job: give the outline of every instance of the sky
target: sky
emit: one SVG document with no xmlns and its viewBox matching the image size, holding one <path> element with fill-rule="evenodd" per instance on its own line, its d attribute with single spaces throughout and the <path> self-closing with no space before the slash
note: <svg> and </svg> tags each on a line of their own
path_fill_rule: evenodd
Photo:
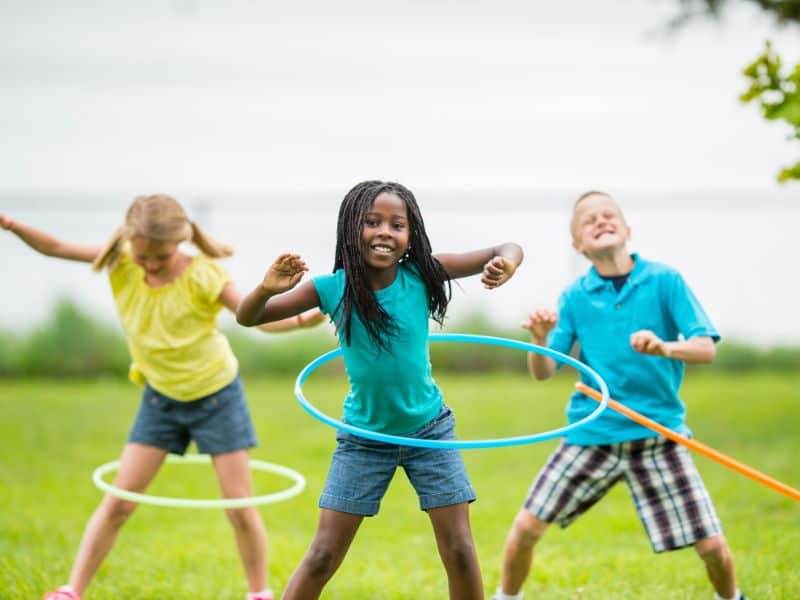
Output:
<svg viewBox="0 0 800 600">
<path fill-rule="evenodd" d="M 749 2 L 730 0 L 719 22 L 700 17 L 670 36 L 664 27 L 680 10 L 679 0 L 405 1 L 270 3 L 240 0 L 145 0 L 137 2 L 4 0 L 0 8 L 0 211 L 68 240 L 101 244 L 118 224 L 134 195 L 166 191 L 184 203 L 192 217 L 238 248 L 226 267 L 245 290 L 279 251 L 300 251 L 318 274 L 330 268 L 337 204 L 353 183 L 369 178 L 396 179 L 416 191 L 436 250 L 457 251 L 514 239 L 526 248 L 525 269 L 508 289 L 489 297 L 472 281 L 451 312 L 455 317 L 481 302 L 505 324 L 517 325 L 521 315 L 537 306 L 552 306 L 560 290 L 586 267 L 569 247 L 569 201 L 587 189 L 609 190 L 618 198 L 634 228 L 633 247 L 647 257 L 673 265 L 685 275 L 727 339 L 744 339 L 763 344 L 800 343 L 800 323 L 792 318 L 800 285 L 793 279 L 800 184 L 777 185 L 778 168 L 798 160 L 800 144 L 787 142 L 788 127 L 764 121 L 756 107 L 737 100 L 747 83 L 740 71 L 760 54 L 768 37 L 789 63 L 800 62 L 798 27 L 781 29 Z M 0 303 L 0 326 L 27 327 L 44 320 L 59 296 L 76 297 L 99 315 L 114 319 L 106 281 L 83 266 L 43 259 L 10 235 L 0 236 L 5 278 L 18 284 Z"/>
<path fill-rule="evenodd" d="M 411 185 L 458 189 L 635 188 L 666 191 L 691 189 L 770 190 L 787 198 L 798 191 L 773 182 L 779 167 L 797 160 L 797 144 L 786 142 L 787 128 L 763 121 L 754 105 L 742 105 L 737 98 L 747 85 L 740 70 L 760 53 L 768 36 L 786 58 L 800 56 L 798 28 L 779 29 L 766 14 L 735 0 L 719 22 L 699 18 L 673 36 L 657 35 L 680 8 L 677 0 L 454 1 L 294 2 L 281 6 L 263 2 L 194 0 L 124 2 L 90 1 L 64 3 L 7 0 L 0 4 L 0 200 L 41 194 L 120 194 L 127 198 L 142 191 L 161 190 L 178 195 L 282 189 L 346 188 L 365 178 L 395 179 Z"/>
</svg>

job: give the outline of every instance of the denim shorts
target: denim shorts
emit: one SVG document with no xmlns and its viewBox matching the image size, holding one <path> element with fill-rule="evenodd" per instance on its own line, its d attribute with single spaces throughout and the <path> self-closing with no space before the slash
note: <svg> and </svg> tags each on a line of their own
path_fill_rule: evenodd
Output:
<svg viewBox="0 0 800 600">
<path fill-rule="evenodd" d="M 159 392 L 147 385 L 143 393 L 140 406 L 128 438 L 128 442 L 140 443 L 163 449 L 176 454 L 184 454 L 191 440 L 195 440 L 199 453 L 215 455 L 257 446 L 257 440 L 240 378 L 238 375 L 233 381 L 213 394 L 191 401 L 177 401 Z"/>
<path fill-rule="evenodd" d="M 476 496 L 468 478 L 460 452 L 456 449 L 434 449 L 382 443 L 337 430 L 337 445 L 319 503 L 319 507 L 357 515 L 372 516 L 378 513 L 380 503 L 397 468 L 402 467 L 418 495 L 421 510 L 426 511 L 435 508 L 474 501 Z M 451 410 L 444 405 L 439 415 L 420 429 L 407 436 L 422 439 L 455 440 L 455 420 Z"/>
</svg>

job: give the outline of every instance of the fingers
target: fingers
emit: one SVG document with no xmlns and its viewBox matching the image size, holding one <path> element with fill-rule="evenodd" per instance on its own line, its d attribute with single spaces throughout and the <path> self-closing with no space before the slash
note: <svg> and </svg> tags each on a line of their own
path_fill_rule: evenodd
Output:
<svg viewBox="0 0 800 600">
<path fill-rule="evenodd" d="M 0 214 L 0 226 L 4 229 L 10 230 L 13 225 L 13 220 L 6 216 L 2 214 Z"/>
<path fill-rule="evenodd" d="M 630 343 L 633 349 L 639 352 L 645 352 L 645 350 L 648 346 L 649 342 L 649 339 L 652 334 L 653 333 L 647 330 L 641 330 L 643 331 L 638 331 L 632 334 L 630 338 Z"/>
<path fill-rule="evenodd" d="M 546 309 L 537 309 L 529 315 L 527 319 L 522 322 L 522 327 L 530 331 L 536 338 L 545 338 L 549 332 L 556 324 L 558 320 L 558 314 L 552 310 Z"/>
<path fill-rule="evenodd" d="M 273 282 L 278 279 L 284 281 L 288 278 L 294 285 L 299 281 L 303 273 L 309 270 L 305 262 L 296 254 L 285 253 L 281 255 L 271 264 L 263 280 Z"/>
<path fill-rule="evenodd" d="M 308 268 L 305 262 L 299 255 L 290 253 L 283 253 L 274 262 L 270 268 L 280 273 L 294 275 L 301 272 L 308 271 Z"/>
<path fill-rule="evenodd" d="M 486 289 L 492 289 L 501 285 L 510 278 L 514 271 L 513 265 L 501 256 L 496 256 L 486 263 L 482 272 L 481 281 Z"/>
<path fill-rule="evenodd" d="M 531 314 L 530 319 L 534 324 L 552 327 L 554 326 L 558 318 L 557 313 L 547 309 L 538 309 Z"/>
<path fill-rule="evenodd" d="M 631 335 L 630 342 L 633 349 L 640 353 L 654 355 L 663 355 L 664 351 L 664 342 L 653 332 L 649 330 L 640 330 Z"/>
<path fill-rule="evenodd" d="M 271 294 L 280 293 L 287 291 L 295 286 L 302 278 L 305 273 L 309 270 L 306 264 L 299 255 L 290 253 L 283 253 L 270 266 L 265 275 L 261 284 L 261 288 L 266 292 Z"/>
</svg>

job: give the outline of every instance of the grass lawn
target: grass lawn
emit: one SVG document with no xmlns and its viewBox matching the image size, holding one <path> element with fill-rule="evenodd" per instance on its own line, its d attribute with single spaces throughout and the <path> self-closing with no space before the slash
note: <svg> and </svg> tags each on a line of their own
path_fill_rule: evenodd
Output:
<svg viewBox="0 0 800 600">
<path fill-rule="evenodd" d="M 138 403 L 138 391 L 127 382 L 105 380 L 74 382 L 48 381 L 0 381 L 0 599 L 33 599 L 66 579 L 85 523 L 102 496 L 89 480 L 94 467 L 118 457 Z M 551 529 L 541 544 L 526 588 L 527 598 L 695 598 L 710 599 L 713 595 L 693 549 L 654 556 L 624 486 L 617 486 L 608 497 L 567 530 Z M 245 587 L 229 524 L 221 511 L 182 510 L 141 506 L 128 523 L 86 595 L 86 599 L 243 599 Z M 699 440 L 795 487 L 800 487 L 800 375 L 765 374 L 724 377 L 696 370 L 689 374 L 682 394 L 689 407 L 689 422 Z M 292 396 L 293 379 L 247 379 L 246 387 L 261 443 L 252 456 L 294 468 L 306 476 L 309 488 L 293 500 L 260 508 L 270 535 L 270 585 L 280 592 L 313 536 L 318 514 L 317 502 L 334 444 L 333 431 L 305 414 Z M 322 597 L 334 599 L 446 599 L 446 581 L 428 521 L 403 473 L 397 474 L 377 518 L 366 519 L 348 555 Z M 753 599 L 800 598 L 800 504 L 700 457 L 695 458 L 714 499 L 736 558 L 741 587 Z M 438 380 L 456 414 L 460 438 L 486 438 L 528 434 L 562 425 L 565 400 L 573 384 L 569 376 L 538 384 L 521 375 L 438 376 Z M 503 539 L 533 477 L 557 443 L 553 441 L 522 447 L 464 451 L 467 468 L 480 498 L 470 509 L 487 595 L 497 586 Z M 211 468 L 202 466 L 165 466 L 150 491 L 160 495 L 215 497 L 217 493 Z M 306 384 L 306 396 L 318 407 L 338 417 L 345 387 L 342 379 L 319 374 Z M 254 474 L 258 494 L 275 491 L 289 484 L 274 475 Z"/>
</svg>

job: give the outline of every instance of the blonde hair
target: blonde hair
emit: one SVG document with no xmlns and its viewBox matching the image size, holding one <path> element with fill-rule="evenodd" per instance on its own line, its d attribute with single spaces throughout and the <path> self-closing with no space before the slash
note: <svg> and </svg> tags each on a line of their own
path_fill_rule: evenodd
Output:
<svg viewBox="0 0 800 600">
<path fill-rule="evenodd" d="M 576 220 L 575 222 L 577 206 L 584 200 L 592 196 L 598 195 L 608 197 L 616 206 L 616 202 L 610 193 L 598 190 L 590 190 L 580 195 L 574 203 L 572 216 L 570 220 L 570 231 L 573 238 L 575 238 Z M 621 210 L 620 210 L 620 214 L 624 223 L 625 220 Z"/>
<path fill-rule="evenodd" d="M 124 224 L 117 229 L 98 255 L 93 264 L 93 269 L 97 271 L 115 264 L 128 241 L 135 236 L 140 236 L 155 240 L 179 242 L 186 240 L 193 244 L 204 254 L 212 258 L 221 258 L 233 255 L 233 248 L 210 237 L 194 222 L 188 218 L 182 206 L 171 196 L 163 194 L 137 196 L 127 210 Z"/>
</svg>

